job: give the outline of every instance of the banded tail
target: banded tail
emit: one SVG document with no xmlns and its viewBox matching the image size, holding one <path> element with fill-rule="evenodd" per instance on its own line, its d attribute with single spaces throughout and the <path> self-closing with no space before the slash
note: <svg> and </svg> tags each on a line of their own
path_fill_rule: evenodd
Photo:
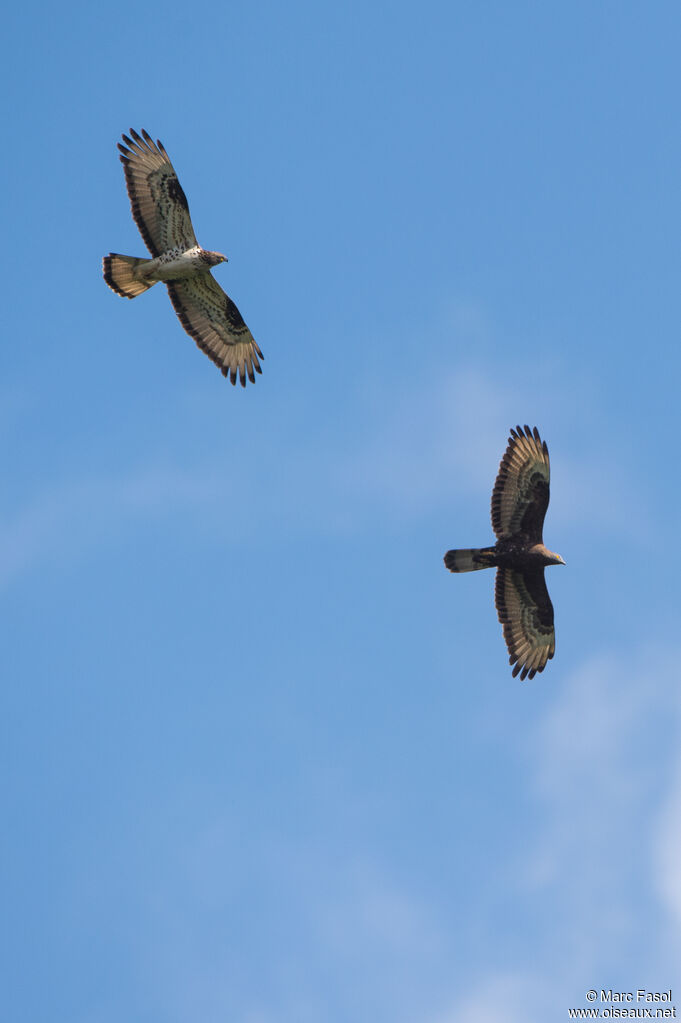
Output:
<svg viewBox="0 0 681 1023">
<path fill-rule="evenodd" d="M 110 288 L 122 296 L 131 299 L 149 289 L 156 281 L 141 280 L 138 275 L 140 268 L 152 260 L 111 253 L 103 259 L 103 272 L 104 280 Z"/>
<path fill-rule="evenodd" d="M 495 547 L 486 547 L 488 548 L 449 550 L 444 557 L 445 566 L 452 572 L 457 573 L 475 571 L 494 566 Z"/>
</svg>

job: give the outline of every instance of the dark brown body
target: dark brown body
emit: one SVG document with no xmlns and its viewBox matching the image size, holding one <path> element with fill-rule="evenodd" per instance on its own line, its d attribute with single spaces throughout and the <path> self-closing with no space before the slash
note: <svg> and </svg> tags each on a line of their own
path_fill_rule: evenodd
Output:
<svg viewBox="0 0 681 1023">
<path fill-rule="evenodd" d="M 537 543 L 519 538 L 503 538 L 495 546 L 470 551 L 472 559 L 478 568 L 493 567 L 506 567 L 520 571 L 535 571 L 551 564 L 564 564 L 563 558 L 548 550 L 542 543 Z M 457 556 L 468 552 L 452 550 L 445 555 L 445 563 L 450 570 L 456 572 L 466 571 L 468 569 L 456 566 Z"/>
<path fill-rule="evenodd" d="M 527 427 L 513 429 L 497 475 L 491 503 L 492 523 L 498 541 L 493 547 L 449 550 L 444 557 L 445 566 L 452 572 L 459 573 L 497 567 L 495 602 L 509 652 L 510 663 L 515 665 L 512 674 L 532 678 L 536 672 L 541 672 L 555 651 L 554 612 L 543 573 L 546 566 L 564 563 L 562 557 L 547 549 L 543 542 L 543 523 L 549 500 L 549 483 L 550 475 L 548 451 L 536 428 L 532 431 Z"/>
</svg>

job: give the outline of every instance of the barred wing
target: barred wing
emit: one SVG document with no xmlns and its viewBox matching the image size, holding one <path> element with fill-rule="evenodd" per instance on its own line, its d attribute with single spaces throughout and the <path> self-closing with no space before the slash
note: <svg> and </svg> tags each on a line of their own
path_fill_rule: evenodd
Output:
<svg viewBox="0 0 681 1023">
<path fill-rule="evenodd" d="M 495 603 L 509 653 L 509 663 L 515 665 L 512 673 L 515 678 L 520 672 L 520 679 L 533 678 L 535 673 L 543 671 L 547 661 L 554 657 L 555 647 L 554 612 L 545 581 L 543 568 L 529 572 L 523 572 L 501 566 L 497 571 L 495 590 Z"/>
<path fill-rule="evenodd" d="M 245 387 L 247 374 L 251 382 L 255 382 L 254 371 L 262 373 L 259 360 L 264 357 L 233 301 L 227 295 L 208 271 L 182 280 L 167 282 L 168 291 L 175 310 L 184 328 L 197 344 L 220 369 L 224 376 L 230 376 L 231 383 L 235 385 L 238 372 L 241 385 Z"/>
<path fill-rule="evenodd" d="M 160 141 L 154 142 L 144 129 L 141 136 L 131 129 L 131 137 L 121 136 L 126 145 L 118 144 L 125 173 L 127 189 L 134 219 L 149 251 L 155 257 L 176 248 L 184 251 L 197 245 L 186 198 L 175 171 Z"/>
<path fill-rule="evenodd" d="M 542 542 L 543 524 L 549 501 L 550 468 L 548 450 L 545 442 L 541 441 L 537 428 L 532 431 L 528 426 L 521 428 L 511 429 L 508 446 L 501 462 L 493 492 L 491 506 L 492 527 L 498 538 L 523 535 L 534 543 Z"/>
</svg>

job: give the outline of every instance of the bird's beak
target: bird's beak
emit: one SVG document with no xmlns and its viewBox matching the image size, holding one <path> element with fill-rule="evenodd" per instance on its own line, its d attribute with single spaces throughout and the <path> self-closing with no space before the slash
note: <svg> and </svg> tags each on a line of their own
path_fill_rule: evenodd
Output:
<svg viewBox="0 0 681 1023">
<path fill-rule="evenodd" d="M 566 564 L 566 563 L 562 557 L 560 555 L 556 555 L 557 561 L 557 563 L 564 565 Z"/>
</svg>

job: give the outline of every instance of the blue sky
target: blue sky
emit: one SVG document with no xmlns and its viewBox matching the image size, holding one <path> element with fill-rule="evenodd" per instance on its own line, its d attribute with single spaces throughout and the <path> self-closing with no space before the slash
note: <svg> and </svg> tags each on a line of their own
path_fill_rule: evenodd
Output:
<svg viewBox="0 0 681 1023">
<path fill-rule="evenodd" d="M 681 990 L 681 724 L 678 574 L 679 270 L 681 139 L 678 122 L 680 9 L 674 3 L 420 3 L 133 5 L 18 6 L 5 22 L 4 343 L 0 352 L 2 684 L 3 1002 L 12 1021 L 88 1023 L 522 1023 L 565 1018 L 591 988 Z M 163 140 L 187 194 L 199 242 L 230 257 L 214 274 L 237 303 L 266 357 L 255 387 L 233 389 L 185 335 L 162 288 L 125 303 L 100 278 L 105 252 L 146 253 L 130 213 L 115 142 L 133 126 Z M 547 574 L 558 626 L 556 658 L 530 683 L 512 679 L 494 606 L 492 573 L 452 578 L 441 564 L 446 549 L 490 542 L 489 497 L 510 426 L 536 423 L 550 448 L 553 478 L 545 540 L 568 564 Z"/>
</svg>

